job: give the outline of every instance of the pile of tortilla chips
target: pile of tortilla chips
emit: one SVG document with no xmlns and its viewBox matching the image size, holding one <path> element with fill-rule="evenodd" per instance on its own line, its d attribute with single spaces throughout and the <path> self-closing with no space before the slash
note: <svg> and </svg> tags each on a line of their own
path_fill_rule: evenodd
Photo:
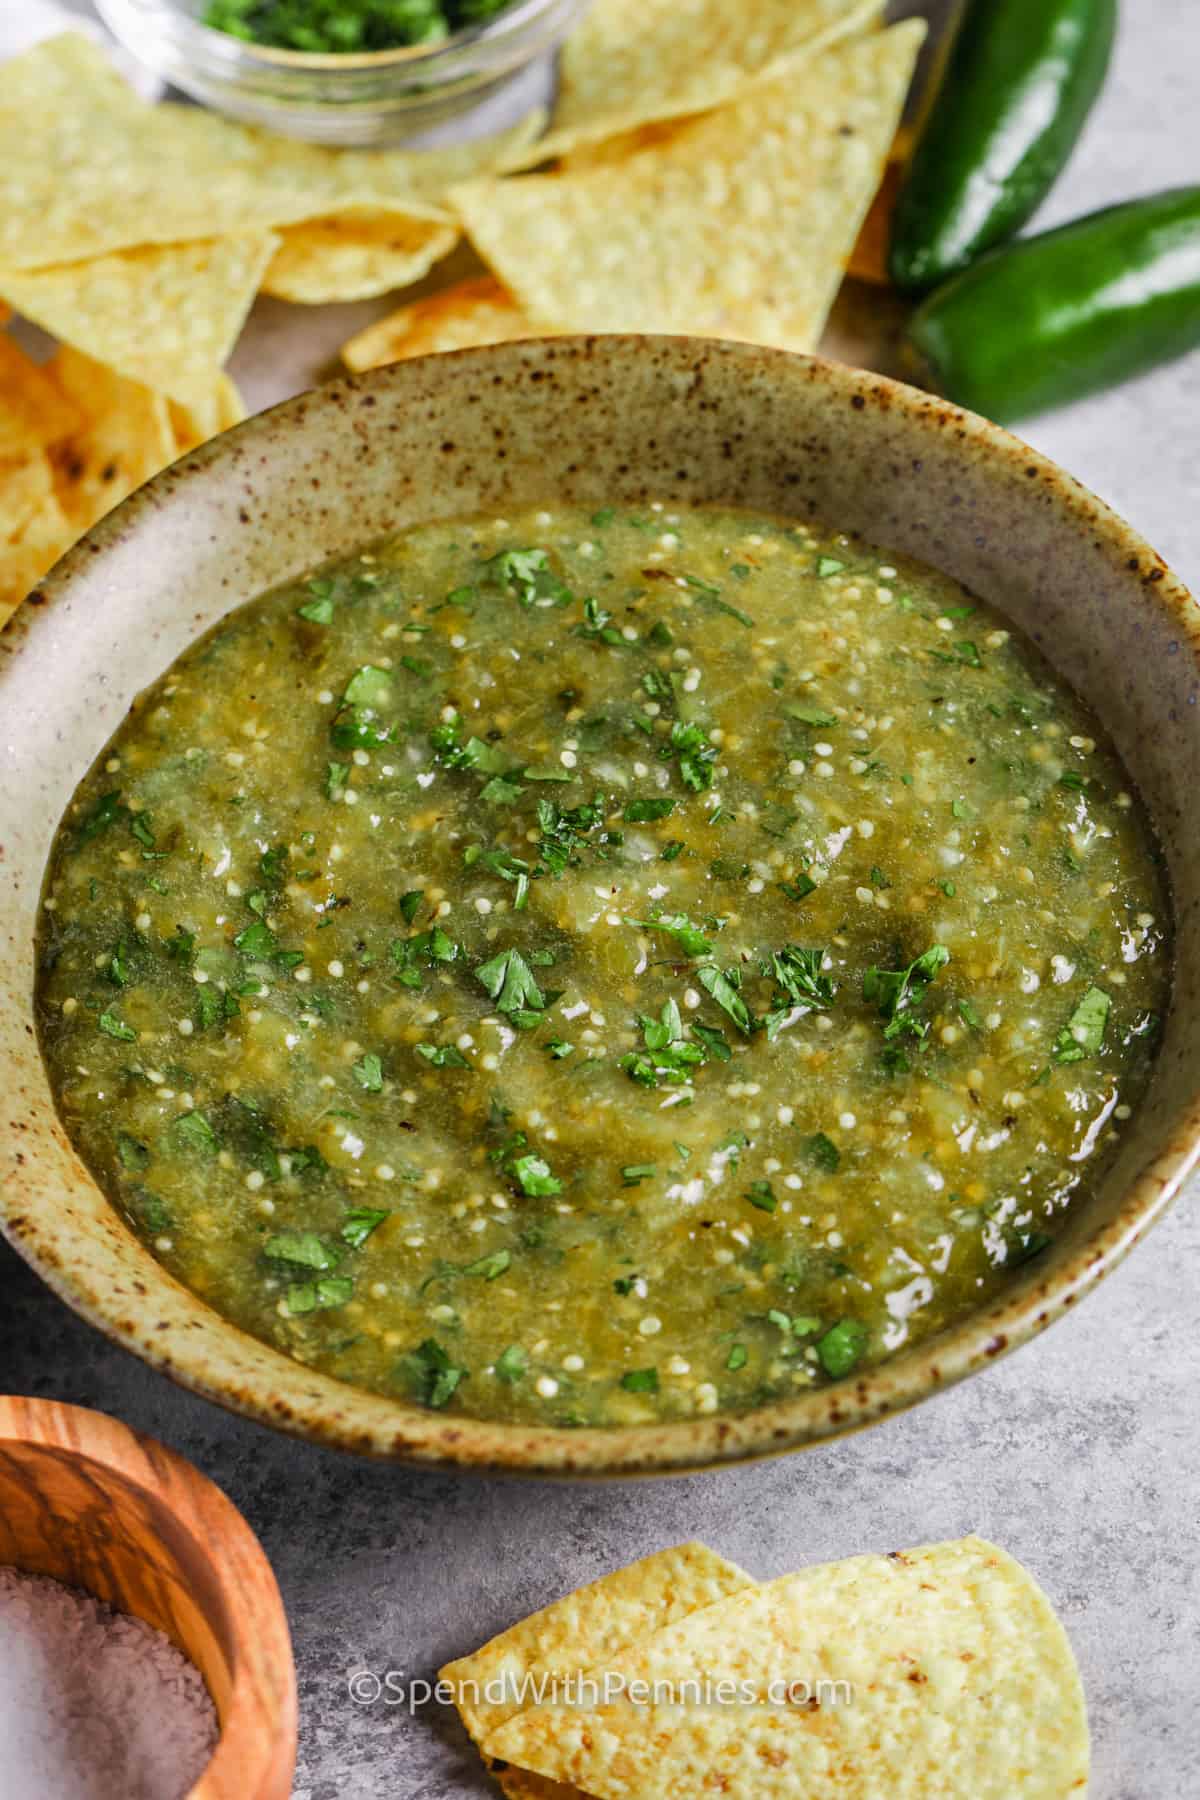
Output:
<svg viewBox="0 0 1200 1800">
<path fill-rule="evenodd" d="M 352 369 L 433 351 L 569 331 L 662 331 L 740 338 L 799 350 L 814 348 L 886 169 L 924 27 L 913 21 L 884 30 L 879 0 L 595 0 L 564 50 L 560 93 L 547 136 L 536 114 L 501 136 L 444 150 L 356 152 L 296 143 L 186 105 L 143 103 L 88 38 L 70 32 L 4 64 L 0 84 L 0 301 L 61 346 L 39 366 L 0 328 L 0 624 L 72 540 L 152 473 L 242 416 L 241 402 L 223 370 L 258 292 L 305 304 L 372 298 L 420 281 L 466 236 L 485 267 L 476 275 L 403 307 L 344 346 Z"/>
<path fill-rule="evenodd" d="M 88 38 L 68 32 L 3 65 L 0 82 L 0 302 L 59 342 L 48 362 L 37 364 L 0 325 L 0 624 L 75 538 L 149 476 L 245 414 L 224 368 L 258 291 L 309 304 L 372 297 L 417 280 L 460 239 L 461 226 L 443 199 L 446 190 L 524 152 L 545 121 L 536 115 L 501 137 L 440 152 L 344 152 L 295 143 L 180 105 L 143 103 Z"/>
<path fill-rule="evenodd" d="M 820 1566 L 761 1585 L 702 1545 L 690 1544 L 650 1556 L 555 1603 L 441 1672 L 469 1732 L 511 1800 L 818 1800 L 1071 1800 L 1087 1790 L 1089 1746 L 1084 1696 L 1069 1642 L 1044 1593 L 1006 1552 L 973 1538 Z"/>
<path fill-rule="evenodd" d="M 488 173 L 452 185 L 446 198 L 489 273 L 412 302 L 349 341 L 342 356 L 356 370 L 419 354 L 522 337 L 580 331 L 647 331 L 739 338 L 795 350 L 814 349 L 884 177 L 925 29 L 917 20 L 882 29 L 883 0 L 757 0 L 745 8 L 711 0 L 596 0 L 564 50 L 561 90 L 548 135 Z M 859 249 L 869 274 L 878 260 L 878 232 L 866 234 Z M 513 177 L 520 164 L 551 158 L 553 169 Z"/>
</svg>

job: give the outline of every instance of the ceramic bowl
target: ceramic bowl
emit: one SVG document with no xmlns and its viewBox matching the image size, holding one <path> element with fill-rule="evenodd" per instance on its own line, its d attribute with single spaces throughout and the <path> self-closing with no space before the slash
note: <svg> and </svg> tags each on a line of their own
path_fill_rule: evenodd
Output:
<svg viewBox="0 0 1200 1800">
<path fill-rule="evenodd" d="M 175 1452 L 94 1410 L 48 1401 L 0 1396 L 0 1563 L 84 1589 L 110 1605 L 159 1628 L 201 1670 L 217 1710 L 220 1734 L 216 1750 L 186 1800 L 285 1800 L 290 1795 L 297 1748 L 297 1692 L 290 1640 L 282 1601 L 265 1554 L 243 1517 L 221 1490 Z"/>
<path fill-rule="evenodd" d="M 1012 436 L 927 395 L 850 368 L 747 346 L 682 339 L 614 337 L 515 344 L 403 363 L 296 398 L 193 453 L 125 502 L 70 553 L 0 641 L 0 706 L 4 767 L 0 796 L 0 1204 L 6 1235 L 59 1295 L 100 1329 L 182 1383 L 238 1411 L 328 1445 L 418 1463 L 545 1473 L 655 1473 L 707 1466 L 795 1448 L 872 1422 L 980 1369 L 1073 1307 L 1160 1216 L 1197 1160 L 1200 1138 L 1200 632 L 1190 597 L 1143 540 L 1081 486 Z M 72 1151 L 54 1111 L 31 1014 L 34 920 L 51 837 L 77 783 L 142 690 L 203 630 L 248 597 L 416 521 L 551 502 L 640 506 L 650 500 L 732 504 L 832 522 L 938 567 L 1005 611 L 1104 719 L 1158 827 L 1175 897 L 1178 963 L 1174 1000 L 1152 1086 L 1099 1193 L 1074 1211 L 1060 1239 L 999 1298 L 920 1347 L 840 1383 L 746 1413 L 617 1430 L 510 1426 L 420 1410 L 319 1375 L 238 1331 L 174 1281 L 124 1225 Z"/>
</svg>

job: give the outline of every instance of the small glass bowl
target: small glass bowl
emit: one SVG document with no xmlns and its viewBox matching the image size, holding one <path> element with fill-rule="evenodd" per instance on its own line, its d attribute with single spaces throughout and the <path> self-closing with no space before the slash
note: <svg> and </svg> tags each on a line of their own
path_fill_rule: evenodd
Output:
<svg viewBox="0 0 1200 1800">
<path fill-rule="evenodd" d="M 378 146 L 411 140 L 450 120 L 460 119 L 556 48 L 586 0 L 519 0 L 484 24 L 436 43 L 365 54 L 309 54 L 249 43 L 200 23 L 206 0 L 94 0 L 99 13 L 119 43 L 167 82 L 219 111 L 296 138 L 336 146 Z"/>
</svg>

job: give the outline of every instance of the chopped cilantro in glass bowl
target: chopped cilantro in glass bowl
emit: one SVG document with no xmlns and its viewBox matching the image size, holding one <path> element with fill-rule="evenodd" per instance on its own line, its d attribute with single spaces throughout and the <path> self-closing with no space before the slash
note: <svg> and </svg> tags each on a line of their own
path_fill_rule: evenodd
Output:
<svg viewBox="0 0 1200 1800">
<path fill-rule="evenodd" d="M 471 113 L 502 88 L 513 89 L 503 120 L 488 120 L 473 135 L 507 122 L 545 98 L 549 80 L 546 61 L 580 11 L 584 0 L 96 0 L 97 10 L 124 48 L 174 86 L 214 109 L 290 136 L 328 145 L 368 147 L 402 143 Z"/>
</svg>

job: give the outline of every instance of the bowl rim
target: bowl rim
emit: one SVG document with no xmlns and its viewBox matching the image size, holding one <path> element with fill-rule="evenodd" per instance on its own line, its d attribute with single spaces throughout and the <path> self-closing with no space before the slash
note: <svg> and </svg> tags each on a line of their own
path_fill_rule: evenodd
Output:
<svg viewBox="0 0 1200 1800">
<path fill-rule="evenodd" d="M 213 1569 L 225 1597 L 235 1662 L 228 1709 L 211 1757 L 189 1792 L 186 1800 L 217 1800 L 236 1791 L 251 1796 L 275 1790 L 285 1756 L 289 1786 L 298 1743 L 298 1701 L 295 1667 L 286 1613 L 271 1563 L 248 1521 L 225 1491 L 176 1450 L 96 1409 L 34 1397 L 0 1394 L 0 1454 L 17 1445 L 93 1467 L 126 1488 L 142 1492 L 164 1508 Z"/>
<path fill-rule="evenodd" d="M 57 1294 L 105 1335 L 185 1387 L 237 1413 L 313 1442 L 385 1460 L 487 1473 L 594 1478 L 687 1473 L 783 1454 L 859 1430 L 955 1384 L 1035 1337 L 1093 1289 L 1170 1206 L 1200 1161 L 1200 1072 L 1185 1104 L 1174 1107 L 1176 1125 L 1141 1155 L 1113 1215 L 1042 1275 L 1036 1264 L 993 1301 L 917 1346 L 857 1375 L 751 1410 L 640 1425 L 580 1428 L 506 1424 L 410 1407 L 303 1368 L 195 1300 L 231 1334 L 268 1353 L 279 1366 L 275 1392 L 231 1391 L 209 1377 L 202 1354 L 174 1356 L 152 1332 L 118 1315 L 90 1290 L 85 1269 L 66 1267 L 35 1211 L 13 1203 L 10 1183 L 0 1182 L 0 1231 Z M 535 339 L 446 353 L 435 359 L 488 372 L 579 359 L 595 378 L 598 363 L 652 352 L 689 370 L 698 355 L 742 362 L 746 373 L 817 383 L 853 410 L 872 405 L 901 416 L 913 432 L 955 437 L 968 451 L 1012 476 L 1037 478 L 1043 495 L 1139 582 L 1200 663 L 1200 612 L 1188 590 L 1138 533 L 1105 503 L 1043 454 L 992 422 L 887 377 L 823 359 L 738 342 L 616 334 Z M 347 377 L 286 400 L 203 445 L 128 497 L 68 552 L 35 593 L 45 619 L 65 590 L 143 519 L 157 514 L 237 449 L 269 460 L 269 443 L 281 433 L 319 434 L 322 422 L 358 400 L 419 384 L 434 359 L 426 356 Z"/>
</svg>

